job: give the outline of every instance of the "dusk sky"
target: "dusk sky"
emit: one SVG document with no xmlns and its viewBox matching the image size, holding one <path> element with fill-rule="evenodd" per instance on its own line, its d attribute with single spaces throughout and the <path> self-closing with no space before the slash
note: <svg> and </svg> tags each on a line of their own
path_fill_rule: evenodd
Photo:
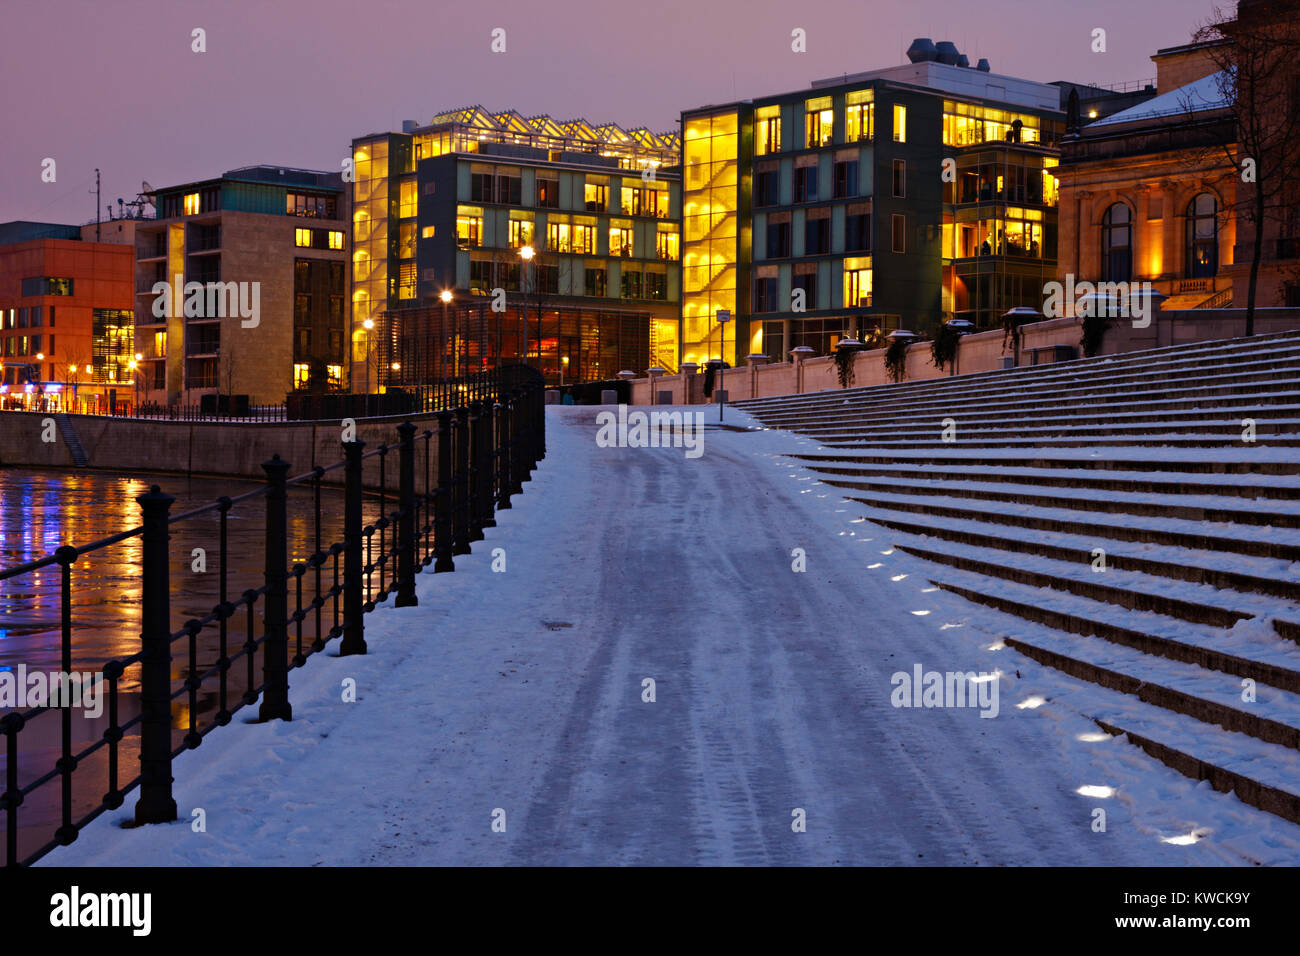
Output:
<svg viewBox="0 0 1300 956">
<path fill-rule="evenodd" d="M 94 218 L 94 167 L 102 169 L 104 204 L 133 199 L 145 179 L 157 188 L 217 176 L 229 168 L 260 163 L 338 170 L 354 136 L 399 127 L 404 118 L 426 123 L 438 111 L 469 105 L 669 130 L 684 108 L 803 88 L 813 79 L 897 65 L 913 36 L 952 40 L 973 62 L 987 56 L 995 71 L 1047 82 L 1060 79 L 1107 84 L 1153 78 L 1155 49 L 1182 43 L 1212 11 L 1216 0 L 981 0 L 961 4 L 946 0 L 663 0 L 651 4 L 616 0 L 487 0 L 457 5 L 390 0 L 308 2 L 304 0 L 87 0 L 7 0 L 0 49 L 5 74 L 0 151 L 0 219 L 81 222 Z M 807 31 L 807 54 L 791 53 L 789 36 L 796 26 Z M 57 161 L 57 183 L 41 182 L 41 162 L 48 156 Z M 490 53 L 491 30 L 506 29 L 507 52 Z M 1092 30 L 1107 29 L 1107 53 L 1090 51 Z M 207 52 L 191 52 L 191 30 L 206 30 Z"/>
</svg>

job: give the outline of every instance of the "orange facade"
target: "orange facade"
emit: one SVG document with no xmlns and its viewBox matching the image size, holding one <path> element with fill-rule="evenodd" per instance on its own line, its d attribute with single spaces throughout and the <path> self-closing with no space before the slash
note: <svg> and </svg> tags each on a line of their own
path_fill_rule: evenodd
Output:
<svg viewBox="0 0 1300 956">
<path fill-rule="evenodd" d="M 0 383 L 0 407 L 104 411 L 134 404 L 133 347 L 130 334 L 134 295 L 134 247 L 130 245 L 87 242 L 67 239 L 38 239 L 0 246 L 0 361 L 4 365 Z"/>
</svg>

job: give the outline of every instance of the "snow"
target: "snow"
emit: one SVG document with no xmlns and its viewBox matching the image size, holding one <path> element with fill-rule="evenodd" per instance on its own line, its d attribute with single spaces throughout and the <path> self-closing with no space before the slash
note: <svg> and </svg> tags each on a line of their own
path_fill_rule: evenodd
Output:
<svg viewBox="0 0 1300 956">
<path fill-rule="evenodd" d="M 1187 117 L 1191 114 L 1228 108 L 1229 103 L 1224 86 L 1232 83 L 1230 76 L 1226 71 L 1218 71 L 1207 76 L 1146 101 L 1140 104 L 1085 125 L 1086 129 L 1167 117 Z"/>
<path fill-rule="evenodd" d="M 738 408 L 726 409 L 726 424 L 751 430 L 717 430 L 709 408 L 703 458 L 687 460 L 681 449 L 596 448 L 595 408 L 551 406 L 547 460 L 454 574 L 418 576 L 419 608 L 382 607 L 367 617 L 367 657 L 317 656 L 291 675 L 294 721 L 224 727 L 174 762 L 179 822 L 122 831 L 135 800 L 93 822 L 74 845 L 52 852 L 46 865 L 295 864 L 1022 864 L 1217 865 L 1300 862 L 1300 828 L 1186 778 L 1122 740 L 1099 733 L 1093 715 L 1127 719 L 1193 745 L 1223 751 L 1226 732 L 1042 667 L 1002 643 L 1012 632 L 1045 638 L 1046 629 L 969 603 L 928 583 L 936 566 L 894 548 L 895 533 L 861 520 L 862 510 L 790 457 L 816 444 L 789 432 L 763 430 Z M 928 670 L 998 672 L 1001 708 L 996 720 L 965 709 L 898 709 L 890 706 L 891 674 L 920 664 Z M 1297 770 L 1256 740 L 1238 752 L 1277 775 Z M 341 702 L 343 679 L 356 679 L 359 701 Z M 506 573 L 489 570 L 495 548 L 505 549 Z M 790 829 L 796 807 L 807 812 L 807 833 Z M 1107 810 L 1107 832 L 1092 832 L 1096 807 Z M 206 811 L 205 833 L 189 825 L 195 807 Z M 642 702 L 644 678 L 655 680 L 656 702 Z M 807 571 L 791 570 L 796 547 L 806 552 Z M 1194 831 L 1204 836 L 1188 846 L 1165 842 Z M 496 809 L 506 811 L 506 832 L 492 832 Z"/>
</svg>

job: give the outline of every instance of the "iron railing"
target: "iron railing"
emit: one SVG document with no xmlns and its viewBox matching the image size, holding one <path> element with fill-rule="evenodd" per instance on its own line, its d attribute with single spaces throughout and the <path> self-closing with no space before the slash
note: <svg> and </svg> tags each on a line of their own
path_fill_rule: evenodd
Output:
<svg viewBox="0 0 1300 956">
<path fill-rule="evenodd" d="M 292 718 L 288 673 L 341 636 L 340 654 L 365 653 L 364 616 L 395 594 L 395 607 L 416 605 L 415 575 L 432 564 L 434 572 L 454 571 L 454 555 L 467 553 L 522 486 L 545 453 L 543 384 L 535 369 L 508 366 L 483 379 L 473 400 L 438 410 L 431 430 L 406 422 L 397 426 L 397 441 L 366 451 L 364 441 L 342 441 L 343 460 L 289 478 L 290 464 L 276 455 L 263 464 L 265 483 L 257 489 L 173 516 L 168 512 L 175 499 L 156 485 L 139 497 L 142 525 L 80 547 L 66 545 L 39 559 L 0 572 L 0 583 L 54 567 L 59 575 L 62 674 L 73 674 L 74 628 L 72 598 L 75 566 L 109 546 L 140 539 L 140 637 L 137 651 L 105 662 L 98 674 L 107 690 L 107 727 L 97 741 L 74 751 L 71 702 L 11 710 L 0 719 L 5 748 L 5 777 L 0 809 L 5 817 L 5 865 L 27 866 L 59 846 L 74 843 L 81 829 L 104 812 L 120 808 L 131 790 L 140 790 L 133 816 L 137 824 L 175 821 L 178 809 L 172 794 L 173 759 L 261 698 L 258 721 Z M 218 600 L 207 614 L 173 628 L 170 536 L 178 525 L 215 517 L 218 527 Z M 235 508 L 264 501 L 265 543 L 261 586 L 231 597 L 228 522 Z M 303 561 L 289 565 L 287 520 L 289 491 L 309 490 L 313 504 L 311 554 Z M 322 531 L 322 486 L 342 479 L 344 502 L 343 538 L 326 545 Z M 24 741 L 38 739 L 57 722 L 58 759 L 20 779 Z M 22 808 L 37 796 L 50 798 L 46 810 L 58 826 L 21 833 Z M 129 671 L 139 681 L 140 713 L 122 720 L 119 693 Z M 139 773 L 123 781 L 122 758 L 128 735 L 138 735 Z M 102 773 L 103 791 L 86 800 L 74 799 L 74 783 Z M 367 484 L 379 501 L 378 518 L 363 524 L 363 504 Z M 390 492 L 389 454 L 397 457 L 397 496 Z M 175 676 L 170 665 L 177 650 L 185 665 Z"/>
</svg>

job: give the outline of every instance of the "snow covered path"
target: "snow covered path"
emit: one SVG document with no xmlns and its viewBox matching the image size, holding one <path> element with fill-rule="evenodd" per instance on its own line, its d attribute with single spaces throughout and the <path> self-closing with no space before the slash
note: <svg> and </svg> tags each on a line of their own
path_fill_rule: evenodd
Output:
<svg viewBox="0 0 1300 956">
<path fill-rule="evenodd" d="M 549 408 L 548 458 L 454 574 L 418 576 L 419 608 L 382 607 L 368 617 L 366 657 L 318 656 L 290 674 L 295 720 L 261 725 L 235 722 L 174 762 L 179 822 L 121 831 L 137 797 L 89 826 L 76 844 L 47 856 L 44 864 L 382 864 L 1222 864 L 1279 853 L 1293 860 L 1296 828 L 1178 776 L 1063 706 L 1017 707 L 1030 693 L 1009 671 L 1020 668 L 1049 702 L 1068 681 L 991 644 L 975 627 L 980 612 L 915 574 L 894 577 L 868 566 L 919 567 L 892 549 L 888 532 L 850 520 L 862 513 L 781 455 L 817 447 L 791 433 L 715 430 L 712 409 L 702 458 L 687 459 L 682 449 L 598 448 L 594 408 Z M 982 719 L 975 708 L 907 709 L 890 706 L 892 673 L 924 670 L 981 672 L 1005 666 L 997 719 Z M 1176 847 L 1161 838 L 1211 815 L 1216 832 L 1241 835 L 1246 851 L 1208 839 Z M 1083 785 L 1115 787 L 1122 800 L 1078 795 Z M 1108 811 L 1107 833 L 1092 832 L 1093 808 Z M 1206 812 L 1192 821 L 1169 807 L 1174 800 Z M 356 679 L 359 701 L 342 702 L 344 679 Z M 792 832 L 794 809 L 806 811 L 807 832 Z M 795 548 L 806 551 L 806 573 L 791 570 Z M 655 680 L 655 703 L 642 702 L 644 678 Z M 505 573 L 489 570 L 497 548 L 504 549 Z M 195 807 L 204 809 L 206 831 L 190 826 Z M 506 832 L 491 829 L 495 810 L 505 811 Z M 728 408 L 728 425 L 751 420 Z"/>
</svg>

